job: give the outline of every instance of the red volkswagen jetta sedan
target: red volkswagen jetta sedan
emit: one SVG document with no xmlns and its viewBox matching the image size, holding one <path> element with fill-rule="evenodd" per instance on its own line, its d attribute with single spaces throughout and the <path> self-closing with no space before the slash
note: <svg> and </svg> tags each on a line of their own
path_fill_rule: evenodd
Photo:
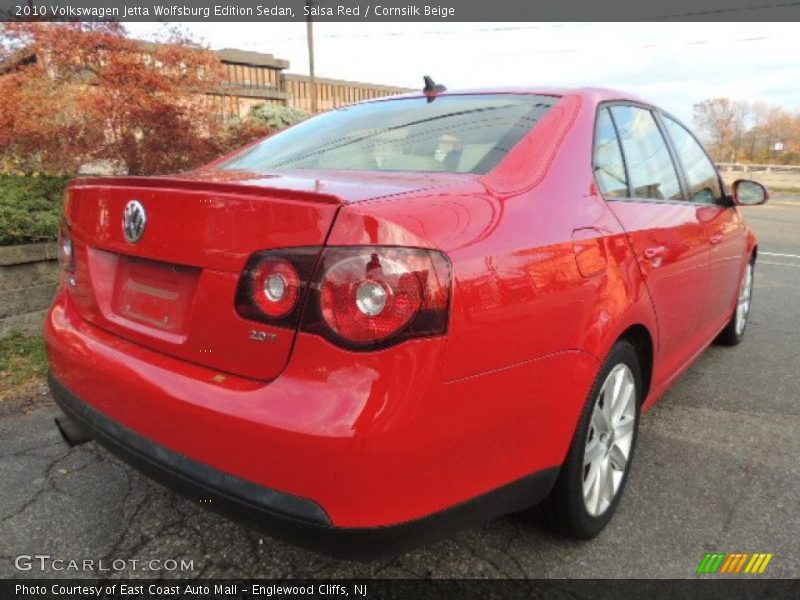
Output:
<svg viewBox="0 0 800 600">
<path fill-rule="evenodd" d="M 349 556 L 394 552 L 454 528 L 526 508 L 548 497 L 555 523 L 572 536 L 590 539 L 606 525 L 616 509 L 630 469 L 641 411 L 648 409 L 713 340 L 736 345 L 745 333 L 758 245 L 736 205 L 764 203 L 768 194 L 759 183 L 737 180 L 729 194 L 700 142 L 672 115 L 622 93 L 604 90 L 532 89 L 419 94 L 361 103 L 322 114 L 198 170 L 174 177 L 77 178 L 68 188 L 60 247 L 64 278 L 45 325 L 53 394 L 66 414 L 98 442 L 150 475 L 218 508 L 318 549 Z"/>
</svg>

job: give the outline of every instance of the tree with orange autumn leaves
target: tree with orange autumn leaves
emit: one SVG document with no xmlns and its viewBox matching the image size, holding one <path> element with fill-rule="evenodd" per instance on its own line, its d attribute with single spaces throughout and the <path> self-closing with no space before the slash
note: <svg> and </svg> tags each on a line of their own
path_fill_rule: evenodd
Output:
<svg viewBox="0 0 800 600">
<path fill-rule="evenodd" d="M 257 127 L 231 129 L 223 122 L 218 94 L 223 85 L 221 64 L 214 53 L 174 30 L 161 44 L 145 43 L 129 38 L 119 23 L 1 23 L 0 28 L 0 171 L 75 173 L 80 166 L 95 161 L 108 161 L 133 175 L 178 172 L 205 163 L 234 144 L 247 142 L 267 132 Z"/>
</svg>

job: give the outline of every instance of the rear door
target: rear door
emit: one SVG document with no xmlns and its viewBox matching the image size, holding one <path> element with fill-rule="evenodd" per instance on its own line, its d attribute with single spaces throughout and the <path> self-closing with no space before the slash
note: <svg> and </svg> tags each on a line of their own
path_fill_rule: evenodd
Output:
<svg viewBox="0 0 800 600">
<path fill-rule="evenodd" d="M 710 287 L 704 303 L 704 310 L 701 316 L 700 330 L 706 338 L 714 334 L 730 316 L 740 281 L 747 241 L 745 228 L 735 207 L 726 201 L 722 181 L 714 165 L 701 145 L 687 129 L 667 115 L 661 115 L 665 130 L 670 138 L 684 172 L 690 200 L 700 207 L 699 211 L 710 246 L 710 262 L 709 269 Z"/>
<path fill-rule="evenodd" d="M 670 149 L 654 115 L 648 108 L 627 104 L 613 104 L 601 107 L 598 116 L 595 144 L 595 173 L 598 184 L 611 209 L 626 231 L 651 295 L 657 318 L 659 331 L 657 352 L 660 376 L 673 372 L 689 360 L 699 346 L 698 327 L 708 289 L 709 250 L 706 233 L 695 204 L 688 202 Z"/>
</svg>

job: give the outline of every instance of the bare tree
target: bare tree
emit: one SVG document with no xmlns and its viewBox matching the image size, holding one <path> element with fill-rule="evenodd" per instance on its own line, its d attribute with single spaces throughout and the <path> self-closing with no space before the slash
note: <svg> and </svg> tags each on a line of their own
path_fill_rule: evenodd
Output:
<svg viewBox="0 0 800 600">
<path fill-rule="evenodd" d="M 694 119 L 696 128 L 705 142 L 713 157 L 720 162 L 734 162 L 800 164 L 800 112 L 790 112 L 784 108 L 759 101 L 749 102 L 734 101 L 728 98 L 716 98 L 694 105 Z"/>
</svg>

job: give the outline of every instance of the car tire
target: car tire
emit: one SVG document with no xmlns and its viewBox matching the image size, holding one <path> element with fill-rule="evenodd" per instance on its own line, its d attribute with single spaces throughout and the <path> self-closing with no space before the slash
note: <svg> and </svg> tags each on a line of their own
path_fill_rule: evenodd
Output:
<svg viewBox="0 0 800 600">
<path fill-rule="evenodd" d="M 733 346 L 738 344 L 742 341 L 748 322 L 752 300 L 755 260 L 753 259 L 748 264 L 742 277 L 738 295 L 736 308 L 731 318 L 725 327 L 716 338 L 715 342 L 722 345 Z"/>
<path fill-rule="evenodd" d="M 568 454 L 548 502 L 555 527 L 563 534 L 578 539 L 591 539 L 601 532 L 611 519 L 618 505 L 627 481 L 636 443 L 643 389 L 640 364 L 634 347 L 626 341 L 619 341 L 611 350 L 601 368 L 589 395 Z M 620 384 L 618 397 L 613 395 L 618 382 Z"/>
</svg>

